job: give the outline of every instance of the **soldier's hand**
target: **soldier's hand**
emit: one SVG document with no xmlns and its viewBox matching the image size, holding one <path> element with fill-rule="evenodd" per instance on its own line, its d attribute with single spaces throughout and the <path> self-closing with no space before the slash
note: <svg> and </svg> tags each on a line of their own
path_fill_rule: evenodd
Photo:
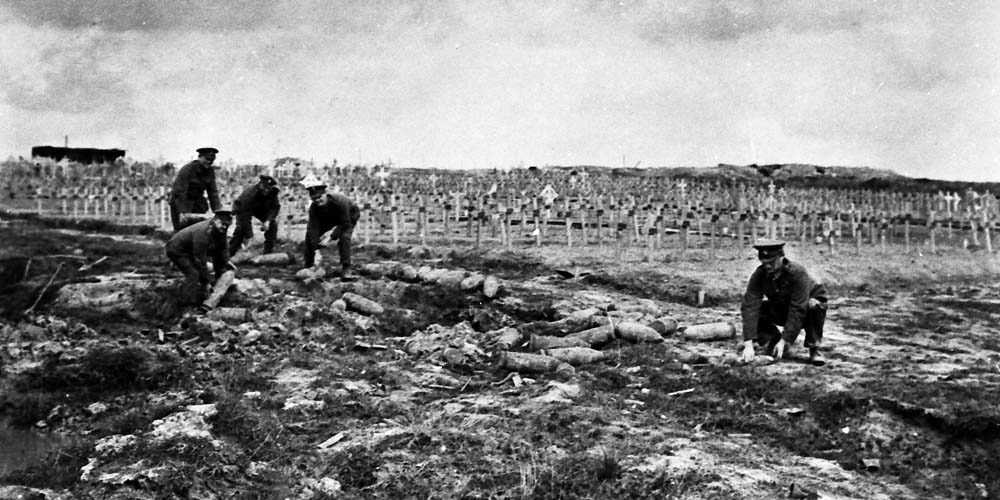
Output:
<svg viewBox="0 0 1000 500">
<path fill-rule="evenodd" d="M 747 363 L 751 363 L 755 356 L 754 344 L 753 340 L 749 340 L 744 342 L 744 346 L 740 355 L 740 361 Z"/>
<path fill-rule="evenodd" d="M 776 360 L 782 359 L 787 351 L 787 343 L 782 339 L 777 342 L 774 348 L 773 354 Z"/>
<path fill-rule="evenodd" d="M 813 309 L 819 307 L 821 303 L 818 299 L 814 298 L 810 298 L 808 302 L 808 307 L 809 309 Z"/>
</svg>

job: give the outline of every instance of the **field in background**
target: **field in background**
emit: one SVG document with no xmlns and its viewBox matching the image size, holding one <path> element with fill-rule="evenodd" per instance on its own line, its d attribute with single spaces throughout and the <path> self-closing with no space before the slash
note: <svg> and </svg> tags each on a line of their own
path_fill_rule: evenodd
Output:
<svg viewBox="0 0 1000 500">
<path fill-rule="evenodd" d="M 299 279 L 299 265 L 271 267 L 243 263 L 222 308 L 237 308 L 245 313 L 234 321 L 192 316 L 176 304 L 177 273 L 162 255 L 168 232 L 125 214 L 62 215 L 58 197 L 41 218 L 28 206 L 0 213 L 0 430 L 42 438 L 33 453 L 0 467 L 0 494 L 45 493 L 47 498 L 990 498 L 1000 496 L 1000 261 L 985 241 L 988 226 L 912 224 L 909 245 L 904 236 L 905 218 L 872 236 L 871 224 L 852 234 L 847 222 L 830 233 L 826 225 L 720 217 L 715 231 L 696 227 L 711 224 L 714 209 L 674 226 L 672 202 L 664 197 L 663 231 L 634 236 L 650 217 L 622 206 L 612 226 L 609 204 L 601 242 L 593 226 L 560 223 L 558 200 L 548 224 L 453 215 L 446 232 L 442 217 L 423 219 L 424 235 L 417 231 L 420 204 L 373 205 L 355 236 L 360 280 L 338 281 L 335 248 L 325 248 L 323 279 Z M 772 234 L 789 239 L 788 257 L 803 264 L 831 290 L 824 368 L 807 365 L 800 340 L 791 360 L 745 367 L 736 362 L 738 339 L 688 341 L 681 332 L 666 333 L 657 342 L 636 343 L 620 336 L 594 346 L 601 358 L 576 364 L 571 370 L 511 369 L 505 352 L 535 353 L 531 335 L 567 335 L 566 327 L 556 326 L 581 312 L 617 323 L 672 318 L 681 326 L 739 321 L 738 299 L 756 263 L 750 239 Z M 305 207 L 286 204 L 294 218 L 284 228 L 278 248 L 299 258 Z M 502 292 L 490 298 L 466 279 L 492 275 L 502 283 Z M 342 303 L 352 293 L 374 301 L 382 311 L 363 313 Z M 513 328 L 519 340 L 502 346 L 504 328 Z M 766 200 L 767 184 L 743 187 Z M 879 191 L 858 190 L 854 196 L 877 198 Z M 259 232 L 246 252 L 259 253 Z"/>
</svg>

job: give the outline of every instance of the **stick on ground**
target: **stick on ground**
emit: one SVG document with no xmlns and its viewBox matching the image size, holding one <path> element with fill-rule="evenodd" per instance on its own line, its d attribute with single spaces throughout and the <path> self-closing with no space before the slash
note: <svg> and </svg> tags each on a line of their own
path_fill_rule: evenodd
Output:
<svg viewBox="0 0 1000 500">
<path fill-rule="evenodd" d="M 32 306 L 25 310 L 25 315 L 31 314 L 40 301 L 44 294 L 53 282 L 56 276 L 63 266 L 63 263 L 60 263 L 57 268 L 48 282 L 43 288 L 37 299 L 35 301 Z"/>
</svg>

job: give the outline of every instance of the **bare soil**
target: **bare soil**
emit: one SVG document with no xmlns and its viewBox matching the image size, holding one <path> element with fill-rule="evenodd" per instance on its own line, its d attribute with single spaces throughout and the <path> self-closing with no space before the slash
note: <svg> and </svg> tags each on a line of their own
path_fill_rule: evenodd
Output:
<svg viewBox="0 0 1000 500">
<path fill-rule="evenodd" d="M 738 341 L 694 342 L 669 334 L 659 343 L 633 344 L 619 339 L 601 348 L 606 359 L 567 371 L 515 374 L 503 368 L 495 332 L 506 325 L 524 330 L 593 306 L 613 317 L 645 322 L 670 315 L 683 325 L 739 320 L 738 299 L 756 261 L 744 249 L 674 251 L 552 246 L 509 250 L 357 244 L 357 264 L 384 262 L 485 273 L 503 279 L 502 293 L 490 299 L 477 290 L 368 272 L 355 282 L 296 280 L 297 267 L 240 266 L 237 284 L 220 305 L 251 309 L 253 322 L 230 324 L 190 315 L 172 297 L 179 278 L 163 256 L 163 235 L 150 230 L 105 225 L 82 227 L 31 218 L 6 218 L 0 228 L 0 420 L 9 426 L 62 436 L 52 453 L 0 469 L 0 492 L 38 491 L 52 498 L 776 498 L 912 498 L 1000 498 L 1000 267 L 996 254 L 963 251 L 896 253 L 792 244 L 788 253 L 829 285 L 831 300 L 826 332 L 827 366 L 809 366 L 800 343 L 789 361 L 744 367 L 736 362 Z M 122 291 L 129 308 L 72 308 L 59 299 L 64 290 L 111 277 L 140 285 Z M 367 316 L 334 305 L 348 291 L 382 304 L 383 314 Z M 200 431 L 161 438 L 165 422 L 181 415 L 206 425 Z M 192 405 L 212 405 L 214 412 L 192 418 Z M 282 248 L 299 257 L 299 245 L 288 241 Z M 336 263 L 335 249 L 328 248 L 326 263 Z"/>
</svg>

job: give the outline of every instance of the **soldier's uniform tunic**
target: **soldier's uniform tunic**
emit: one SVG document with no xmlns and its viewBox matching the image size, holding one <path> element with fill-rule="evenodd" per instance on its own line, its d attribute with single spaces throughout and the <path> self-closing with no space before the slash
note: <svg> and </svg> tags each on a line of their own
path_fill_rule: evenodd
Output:
<svg viewBox="0 0 1000 500">
<path fill-rule="evenodd" d="M 307 268 L 314 265 L 314 255 L 319 245 L 320 237 L 328 231 L 332 230 L 331 239 L 337 240 L 340 261 L 342 266 L 345 270 L 351 267 L 351 243 L 353 231 L 360 217 L 360 209 L 355 203 L 345 196 L 340 194 L 325 194 L 327 201 L 322 205 L 313 202 L 309 208 L 307 229 L 306 233 L 304 263 Z"/>
</svg>

